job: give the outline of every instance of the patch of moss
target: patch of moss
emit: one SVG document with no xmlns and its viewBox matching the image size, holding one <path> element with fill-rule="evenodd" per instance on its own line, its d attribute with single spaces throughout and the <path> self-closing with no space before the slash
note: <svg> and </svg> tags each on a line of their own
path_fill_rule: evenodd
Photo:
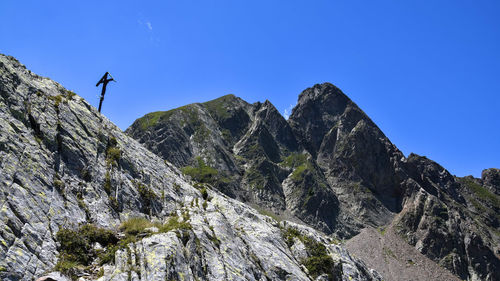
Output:
<svg viewBox="0 0 500 281">
<path fill-rule="evenodd" d="M 333 259 L 329 256 L 325 245 L 311 238 L 300 233 L 301 232 L 294 228 L 286 228 L 282 234 L 286 243 L 290 248 L 294 243 L 294 239 L 297 238 L 305 245 L 308 257 L 300 262 L 308 269 L 310 275 L 315 279 L 319 276 L 326 273 L 331 281 L 337 273 L 335 271 L 336 267 Z"/>
<path fill-rule="evenodd" d="M 283 166 L 288 167 L 294 169 L 292 173 L 291 178 L 293 181 L 298 182 L 302 181 L 304 175 L 308 170 L 312 169 L 312 165 L 307 158 L 306 154 L 293 153 L 286 157 L 280 164 Z"/>
<path fill-rule="evenodd" d="M 296 182 L 299 182 L 303 180 L 304 174 L 309 168 L 309 166 L 306 162 L 306 164 L 303 164 L 295 168 L 293 172 L 292 171 L 291 179 Z"/>
<path fill-rule="evenodd" d="M 188 175 L 196 181 L 203 183 L 210 183 L 212 184 L 217 182 L 219 178 L 218 175 L 218 171 L 205 163 L 202 158 L 198 156 L 197 158 L 196 156 L 197 165 L 195 166 L 187 166 L 181 169 L 184 174 Z"/>
<path fill-rule="evenodd" d="M 476 183 L 473 180 L 465 178 L 461 180 L 466 186 L 469 190 L 470 190 L 480 199 L 486 201 L 490 203 L 496 208 L 500 208 L 500 198 L 486 188 Z"/>
<path fill-rule="evenodd" d="M 59 107 L 60 103 L 63 101 L 63 97 L 62 95 L 58 95 L 56 96 L 49 96 L 48 99 L 54 102 L 54 106 L 57 107 Z"/>
<path fill-rule="evenodd" d="M 70 100 L 77 94 L 72 91 L 68 90 L 64 90 L 63 95 L 64 95 L 66 99 Z"/>
<path fill-rule="evenodd" d="M 144 131 L 149 129 L 150 128 L 155 126 L 162 119 L 167 119 L 174 113 L 176 109 L 172 109 L 174 110 L 165 111 L 161 111 L 149 113 L 140 118 L 136 121 L 138 125 L 139 128 Z"/>
<path fill-rule="evenodd" d="M 215 119 L 220 120 L 224 120 L 230 117 L 230 114 L 228 105 L 230 105 L 231 101 L 235 99 L 235 96 L 231 94 L 220 97 L 214 100 L 203 103 L 205 106 L 209 111 L 214 118 Z"/>
<path fill-rule="evenodd" d="M 206 200 L 207 200 L 208 196 L 208 193 L 206 187 L 203 187 L 200 191 L 203 199 Z"/>
<path fill-rule="evenodd" d="M 281 162 L 281 165 L 291 168 L 295 168 L 299 166 L 304 165 L 307 161 L 307 155 L 303 154 L 296 153 L 292 153 Z"/>
</svg>

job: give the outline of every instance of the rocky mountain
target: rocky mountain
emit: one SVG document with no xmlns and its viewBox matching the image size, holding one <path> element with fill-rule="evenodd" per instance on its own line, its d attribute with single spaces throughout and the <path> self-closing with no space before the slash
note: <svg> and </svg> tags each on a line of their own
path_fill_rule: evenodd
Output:
<svg viewBox="0 0 500 281">
<path fill-rule="evenodd" d="M 277 220 L 225 195 L 213 187 L 231 187 L 232 178 L 225 179 L 202 161 L 191 172 L 199 169 L 204 177 L 195 182 L 187 178 L 174 166 L 128 136 L 79 96 L 51 80 L 34 74 L 12 57 L 0 55 L 0 280 L 68 280 L 185 280 L 383 280 L 380 275 L 353 256 L 333 238 L 306 226 L 283 220 Z M 170 151 L 167 158 L 181 167 L 204 153 L 211 153 L 213 158 L 210 164 L 225 172 L 225 176 L 233 176 L 248 179 L 239 162 L 225 148 L 230 144 L 241 147 L 241 155 L 250 148 L 236 142 L 247 133 L 244 121 L 250 123 L 251 106 L 231 96 L 228 101 L 236 103 L 231 112 L 217 120 L 210 118 L 219 108 L 215 105 L 207 111 L 200 106 L 187 107 L 181 111 L 189 115 L 171 114 L 170 118 L 190 128 L 190 135 L 176 127 L 164 127 L 165 131 L 178 136 L 177 148 Z M 256 128 L 256 132 L 248 135 L 247 140 L 255 142 L 274 140 L 279 131 L 267 131 Z M 183 142 L 188 135 L 188 140 L 211 139 L 213 145 L 200 151 Z M 284 175 L 288 169 L 265 159 L 259 168 L 277 169 Z M 224 124 L 230 134 L 220 135 L 207 128 Z M 264 123 L 267 105 L 260 105 Z M 151 119 L 142 125 L 145 130 L 153 123 Z M 286 147 L 291 144 L 284 141 L 275 145 Z M 242 122 L 232 122 L 229 118 L 240 118 Z M 162 144 L 158 137 L 158 148 L 168 147 Z M 274 175 L 274 170 L 270 170 L 268 176 Z M 267 186 L 262 188 L 264 198 Z"/>
<path fill-rule="evenodd" d="M 285 120 L 269 101 L 250 104 L 231 94 L 205 103 L 195 103 L 167 111 L 149 113 L 135 121 L 125 132 L 150 150 L 181 169 L 184 173 L 197 181 L 209 184 L 230 197 L 246 203 L 280 220 L 285 219 L 309 226 L 338 239 L 348 239 L 357 236 L 364 229 L 390 229 L 393 235 L 425 256 L 415 259 L 435 262 L 437 268 L 445 268 L 463 280 L 500 280 L 499 169 L 485 170 L 481 179 L 455 177 L 434 161 L 414 154 L 405 157 L 364 112 L 333 84 L 325 83 L 308 88 L 301 93 L 289 119 Z M 387 269 L 382 263 L 373 262 L 377 255 L 358 256 L 381 272 L 392 272 L 394 276 L 384 276 L 388 280 L 399 280 L 395 270 L 410 266 L 404 262 Z M 428 275 L 422 275 L 418 280 L 427 280 Z"/>
</svg>

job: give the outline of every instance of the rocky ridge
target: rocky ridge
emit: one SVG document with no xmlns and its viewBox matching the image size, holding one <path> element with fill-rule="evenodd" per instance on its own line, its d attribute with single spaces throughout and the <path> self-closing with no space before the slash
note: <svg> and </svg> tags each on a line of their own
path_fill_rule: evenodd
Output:
<svg viewBox="0 0 500 281">
<path fill-rule="evenodd" d="M 221 193 L 207 184 L 190 181 L 173 165 L 157 156 L 129 137 L 80 97 L 52 80 L 35 75 L 12 57 L 0 55 L 0 280 L 32 280 L 49 273 L 55 268 L 72 277 L 82 280 L 359 280 L 381 280 L 381 276 L 353 257 L 333 239 L 311 228 L 285 221 L 279 222 Z M 51 273 L 52 278 L 63 280 L 67 278 L 59 273 Z M 238 168 L 229 162 L 221 162 L 228 170 Z M 182 154 L 175 156 L 179 164 L 185 161 Z"/>
<path fill-rule="evenodd" d="M 302 91 L 289 119 L 285 120 L 270 102 L 250 104 L 231 94 L 209 102 L 192 104 L 168 111 L 151 113 L 135 121 L 125 132 L 157 154 L 182 169 L 188 175 L 210 183 L 229 196 L 253 205 L 280 218 L 287 218 L 310 226 L 340 239 L 353 237 L 366 227 L 382 227 L 395 224 L 395 232 L 410 245 L 426 256 L 462 279 L 473 280 L 500 280 L 498 168 L 485 170 L 482 179 L 455 177 L 438 164 L 424 157 L 413 154 L 405 157 L 362 110 L 334 85 L 325 82 Z M 444 246 L 440 241 L 448 241 Z"/>
</svg>

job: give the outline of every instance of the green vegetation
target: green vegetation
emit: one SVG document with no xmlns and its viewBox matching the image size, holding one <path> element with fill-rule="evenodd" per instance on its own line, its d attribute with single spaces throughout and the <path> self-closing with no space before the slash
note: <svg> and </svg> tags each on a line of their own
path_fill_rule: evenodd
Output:
<svg viewBox="0 0 500 281">
<path fill-rule="evenodd" d="M 144 218 L 140 217 L 135 217 L 129 219 L 121 224 L 119 228 L 122 231 L 127 235 L 134 235 L 134 236 L 144 232 L 146 228 L 149 228 L 155 226 L 152 222 Z"/>
<path fill-rule="evenodd" d="M 134 236 L 145 233 L 152 233 L 145 230 L 148 228 L 156 227 L 160 233 L 164 233 L 168 232 L 172 230 L 191 230 L 192 228 L 191 224 L 188 221 L 190 216 L 185 213 L 182 221 L 179 221 L 179 217 L 175 215 L 170 217 L 165 224 L 158 223 L 154 223 L 144 218 L 131 218 L 121 224 L 119 228 L 122 231 L 129 237 Z"/>
<path fill-rule="evenodd" d="M 266 209 L 261 208 L 257 206 L 255 206 L 255 209 L 261 214 L 272 218 L 277 221 L 281 221 L 282 219 L 277 215 L 274 212 L 266 210 Z"/>
<path fill-rule="evenodd" d="M 60 192 L 64 191 L 65 185 L 66 184 L 62 181 L 57 173 L 55 173 L 53 179 L 53 184 L 57 191 Z"/>
<path fill-rule="evenodd" d="M 105 175 L 105 178 L 103 187 L 105 192 L 109 195 L 110 195 L 112 190 L 111 181 L 111 176 L 108 170 Z"/>
<path fill-rule="evenodd" d="M 119 149 L 117 141 L 115 137 L 111 137 L 108 141 L 108 142 L 105 154 L 106 156 L 106 163 L 108 167 L 117 166 L 121 156 L 121 150 Z"/>
<path fill-rule="evenodd" d="M 110 165 L 116 166 L 120 158 L 121 152 L 122 151 L 118 148 L 116 147 L 112 147 L 107 149 L 106 154 L 107 157 L 106 160 L 109 166 Z"/>
<path fill-rule="evenodd" d="M 226 119 L 230 117 L 230 114 L 228 109 L 228 105 L 230 105 L 231 101 L 235 99 L 235 96 L 231 94 L 220 97 L 214 100 L 203 103 L 203 104 L 207 108 L 214 118 L 215 119 L 222 120 Z"/>
<path fill-rule="evenodd" d="M 202 158 L 198 156 L 197 158 L 196 156 L 197 166 L 187 166 L 181 169 L 183 173 L 190 176 L 195 180 L 199 182 L 206 183 L 211 183 L 215 181 L 218 175 L 218 171 L 210 166 L 206 165 Z"/>
<path fill-rule="evenodd" d="M 76 281 L 75 268 L 79 268 L 84 269 L 88 267 L 96 257 L 103 255 L 103 256 L 111 254 L 106 251 L 114 251 L 114 245 L 119 241 L 113 232 L 105 229 L 99 228 L 91 224 L 86 224 L 75 230 L 67 229 L 60 229 L 56 235 L 56 240 L 60 243 L 58 261 L 54 269 L 62 272 L 68 275 L 74 280 Z M 107 249 L 103 252 L 99 252 L 93 249 L 93 244 L 97 242 Z"/>
<path fill-rule="evenodd" d="M 471 179 L 463 178 L 461 183 L 464 183 L 468 189 L 472 191 L 479 199 L 489 202 L 492 206 L 496 208 L 500 208 L 500 197 L 491 192 L 486 188 L 476 183 L 472 180 Z"/>
<path fill-rule="evenodd" d="M 149 113 L 144 116 L 136 121 L 134 127 L 138 127 L 140 130 L 145 131 L 155 126 L 163 120 L 168 120 L 174 113 L 178 112 L 181 114 L 180 117 L 183 118 L 180 125 L 183 127 L 188 126 L 192 128 L 194 132 L 194 141 L 201 143 L 208 138 L 210 132 L 203 122 L 200 119 L 196 107 L 192 105 L 187 105 L 178 108 L 167 111 L 161 111 Z"/>
<path fill-rule="evenodd" d="M 159 200 L 159 198 L 157 194 L 148 186 L 139 181 L 134 180 L 132 181 L 136 188 L 139 194 L 141 201 L 143 204 L 143 211 L 147 213 L 150 213 L 153 206 L 154 202 Z"/>
<path fill-rule="evenodd" d="M 208 225 L 211 233 L 204 232 L 206 233 L 208 239 L 218 248 L 220 248 L 221 241 L 218 239 L 215 233 L 213 226 Z"/>
<path fill-rule="evenodd" d="M 250 185 L 257 189 L 262 189 L 264 188 L 266 183 L 266 178 L 261 174 L 263 173 L 259 172 L 256 168 L 252 166 L 246 172 L 246 177 Z"/>
<path fill-rule="evenodd" d="M 218 171 L 204 162 L 200 156 L 196 157 L 197 165 L 195 166 L 187 166 L 181 169 L 184 174 L 190 176 L 194 180 L 201 183 L 206 183 L 215 185 L 227 183 L 231 180 L 220 175 Z"/>
<path fill-rule="evenodd" d="M 303 180 L 304 174 L 309 168 L 308 162 L 299 166 L 292 172 L 291 179 L 296 182 L 299 182 Z"/>
<path fill-rule="evenodd" d="M 313 197 L 315 194 L 313 187 L 309 187 L 309 188 L 307 192 L 306 196 L 302 205 L 304 207 L 302 208 L 306 208 L 309 203 L 309 202 Z"/>
<path fill-rule="evenodd" d="M 286 167 L 293 168 L 303 165 L 307 162 L 307 155 L 303 154 L 296 153 L 292 153 L 281 162 L 282 165 Z"/>
<path fill-rule="evenodd" d="M 92 180 L 92 177 L 90 169 L 87 169 L 85 168 L 80 171 L 80 176 L 84 181 L 89 182 Z"/>
<path fill-rule="evenodd" d="M 311 164 L 308 160 L 306 154 L 292 153 L 281 162 L 281 165 L 294 169 L 292 173 L 291 178 L 293 181 L 298 182 L 302 181 L 304 176 L 304 173 L 311 169 L 312 169 Z"/>
<path fill-rule="evenodd" d="M 386 229 L 385 227 L 379 227 L 377 228 L 378 232 L 382 235 L 385 235 Z"/>
<path fill-rule="evenodd" d="M 64 95 L 66 99 L 71 100 L 76 94 L 72 91 L 68 90 L 64 90 L 64 94 L 62 95 Z"/>
<path fill-rule="evenodd" d="M 174 111 L 175 110 L 172 110 L 168 111 L 161 111 L 149 113 L 140 118 L 136 121 L 140 129 L 144 131 L 150 128 L 151 127 L 155 126 L 162 117 L 166 119 L 171 116 L 171 115 Z"/>
<path fill-rule="evenodd" d="M 104 268 L 101 267 L 97 274 L 97 278 L 102 278 L 100 277 L 104 276 Z"/>
<path fill-rule="evenodd" d="M 59 107 L 60 103 L 63 101 L 63 97 L 62 95 L 58 95 L 56 96 L 49 96 L 48 99 L 54 102 L 54 106 L 57 107 Z"/>
<path fill-rule="evenodd" d="M 222 129 L 221 133 L 224 140 L 225 140 L 229 143 L 231 143 L 232 137 L 232 136 L 231 132 L 227 129 Z"/>
<path fill-rule="evenodd" d="M 488 209 L 483 205 L 475 199 L 473 198 L 471 198 L 469 199 L 474 207 L 475 207 L 477 211 L 483 213 L 487 213 L 488 211 Z"/>
<path fill-rule="evenodd" d="M 295 238 L 299 239 L 305 246 L 309 256 L 305 259 L 301 261 L 304 266 L 308 269 L 310 275 L 315 279 L 319 276 L 327 273 L 329 280 L 334 280 L 335 270 L 335 265 L 333 260 L 328 254 L 326 247 L 321 243 L 315 240 L 300 233 L 301 232 L 294 228 L 287 228 L 283 233 L 283 237 L 288 246 L 291 247 L 294 243 Z"/>
<path fill-rule="evenodd" d="M 193 140 L 198 143 L 202 143 L 205 140 L 209 138 L 209 130 L 205 127 L 207 126 L 203 125 L 197 128 L 194 134 Z"/>
<path fill-rule="evenodd" d="M 0 266 L 0 272 L 4 272 L 8 270 L 3 266 Z"/>
<path fill-rule="evenodd" d="M 76 269 L 87 271 L 91 271 L 94 263 L 97 260 L 100 265 L 113 262 L 115 257 L 116 251 L 120 249 L 126 249 L 128 244 L 135 242 L 142 238 L 152 234 L 152 232 L 146 229 L 152 227 L 157 227 L 160 232 L 167 232 L 175 230 L 179 233 L 193 229 L 188 221 L 190 216 L 185 212 L 181 222 L 179 217 L 175 216 L 170 217 L 165 224 L 158 223 L 154 223 L 144 218 L 131 218 L 120 225 L 119 229 L 125 233 L 125 237 L 120 240 L 117 237 L 112 231 L 97 227 L 91 224 L 82 225 L 77 230 L 65 229 L 60 229 L 56 235 L 56 239 L 60 243 L 59 252 L 59 259 L 54 269 L 62 272 L 70 277 L 74 280 L 78 278 Z M 96 250 L 92 247 L 96 242 L 105 247 L 104 250 Z"/>
<path fill-rule="evenodd" d="M 208 196 L 208 193 L 206 187 L 203 187 L 200 191 L 203 199 L 206 200 L 207 200 Z"/>
<path fill-rule="evenodd" d="M 171 216 L 167 222 L 159 227 L 159 231 L 164 233 L 173 230 L 180 230 L 184 231 L 191 230 L 192 228 L 191 224 L 188 222 L 189 218 L 188 216 L 184 216 L 182 222 L 179 221 L 179 217 L 177 216 Z"/>
</svg>

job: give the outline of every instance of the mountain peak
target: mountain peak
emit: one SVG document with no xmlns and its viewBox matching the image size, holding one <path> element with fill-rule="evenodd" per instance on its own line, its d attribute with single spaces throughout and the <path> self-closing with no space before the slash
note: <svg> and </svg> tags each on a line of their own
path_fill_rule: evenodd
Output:
<svg viewBox="0 0 500 281">
<path fill-rule="evenodd" d="M 360 113 L 368 119 L 356 105 L 337 87 L 330 83 L 322 83 L 306 89 L 299 95 L 297 104 L 293 109 L 288 121 L 292 127 L 302 138 L 308 142 L 303 145 L 314 155 L 320 147 L 323 137 L 340 119 L 342 115 L 351 109 Z"/>
<path fill-rule="evenodd" d="M 311 87 L 306 89 L 299 95 L 297 105 L 304 105 L 310 103 L 315 103 L 320 102 L 325 108 L 332 106 L 337 109 L 339 105 L 345 105 L 352 101 L 337 87 L 330 83 L 326 82 L 321 84 L 316 84 Z"/>
</svg>

